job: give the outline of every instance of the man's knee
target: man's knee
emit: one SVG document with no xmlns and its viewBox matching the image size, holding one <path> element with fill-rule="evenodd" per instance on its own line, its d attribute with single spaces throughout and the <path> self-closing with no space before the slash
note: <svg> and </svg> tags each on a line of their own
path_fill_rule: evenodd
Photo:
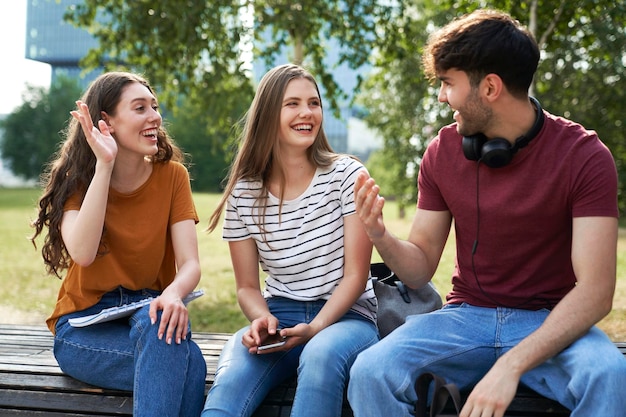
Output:
<svg viewBox="0 0 626 417">
<path fill-rule="evenodd" d="M 609 356 L 611 357 L 598 358 L 599 360 L 589 366 L 589 370 L 591 377 L 601 381 L 607 381 L 607 383 L 611 383 L 623 390 L 626 385 L 626 359 L 620 352 L 619 355 Z"/>
</svg>

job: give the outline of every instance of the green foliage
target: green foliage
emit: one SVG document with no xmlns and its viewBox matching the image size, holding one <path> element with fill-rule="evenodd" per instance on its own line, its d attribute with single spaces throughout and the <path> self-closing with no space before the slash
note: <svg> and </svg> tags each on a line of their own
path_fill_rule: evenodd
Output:
<svg viewBox="0 0 626 417">
<path fill-rule="evenodd" d="M 374 72 L 365 82 L 358 100 L 369 111 L 365 118 L 367 124 L 380 132 L 384 139 L 384 146 L 387 159 L 395 161 L 393 172 L 395 185 L 391 190 L 393 194 L 401 190 L 409 190 L 408 193 L 397 194 L 401 208 L 416 200 L 416 180 L 419 162 L 427 143 L 433 137 L 436 128 L 446 123 L 447 109 L 439 109 L 435 89 L 429 85 L 421 70 L 421 48 L 425 43 L 434 22 L 444 23 L 449 17 L 451 7 L 440 7 L 428 2 L 403 1 L 401 13 L 384 29 L 386 43 L 375 58 Z"/>
<path fill-rule="evenodd" d="M 326 60 L 326 41 L 336 39 L 341 46 L 338 64 L 346 63 L 352 68 L 357 68 L 366 62 L 376 39 L 375 29 L 377 22 L 388 18 L 391 7 L 372 0 L 301 0 L 296 2 L 285 0 L 239 0 L 205 1 L 171 0 L 167 2 L 111 0 L 86 0 L 82 3 L 67 10 L 66 19 L 77 26 L 89 29 L 99 41 L 99 48 L 90 51 L 83 64 L 92 69 L 103 65 L 108 69 L 121 65 L 142 70 L 159 89 L 164 91 L 166 103 L 173 108 L 178 96 L 196 93 L 207 103 L 218 103 L 214 113 L 207 115 L 208 125 L 230 113 L 240 100 L 248 103 L 250 67 L 249 60 L 253 51 L 255 60 L 260 58 L 271 62 L 288 47 L 292 48 L 291 61 L 305 64 L 321 81 L 333 107 L 340 92 Z"/>
<path fill-rule="evenodd" d="M 336 65 L 347 64 L 349 68 L 357 68 L 366 63 L 377 38 L 375 33 L 377 22 L 389 19 L 391 7 L 369 0 L 301 0 L 297 2 L 282 0 L 241 0 L 205 1 L 172 0 L 167 2 L 111 0 L 85 0 L 66 11 L 65 19 L 75 25 L 89 30 L 99 41 L 99 47 L 90 51 L 82 61 L 84 68 L 126 69 L 143 73 L 157 89 L 161 102 L 172 111 L 169 129 L 177 141 L 192 158 L 191 172 L 194 190 L 217 191 L 226 173 L 231 154 L 228 148 L 233 126 L 244 113 L 253 97 L 252 68 L 251 58 L 273 65 L 280 55 L 290 51 L 288 60 L 305 65 L 317 77 L 332 108 L 339 111 L 338 101 L 346 98 L 350 92 L 341 91 L 332 75 L 332 69 L 326 60 L 327 44 L 332 38 L 341 46 Z"/>
<path fill-rule="evenodd" d="M 42 170 L 62 139 L 61 131 L 65 128 L 69 117 L 69 111 L 75 107 L 75 100 L 80 97 L 81 89 L 76 82 L 67 78 L 60 77 L 51 86 L 49 90 L 41 87 L 28 86 L 23 96 L 23 101 L 22 105 L 0 122 L 0 126 L 4 131 L 3 139 L 0 144 L 3 157 L 7 162 L 13 173 L 25 179 L 34 179 L 38 178 Z"/>
<path fill-rule="evenodd" d="M 554 28 L 553 36 L 547 37 L 542 45 L 545 56 L 541 61 L 535 85 L 537 94 L 545 108 L 556 114 L 562 115 L 580 123 L 589 129 L 595 130 L 600 138 L 611 150 L 616 161 L 620 183 L 619 207 L 622 212 L 626 209 L 626 132 L 624 124 L 626 111 L 626 21 L 626 1 L 620 0 L 611 3 L 589 0 L 580 0 L 575 2 L 568 2 Z M 541 30 L 545 31 L 546 23 L 540 20 L 538 37 L 542 37 Z"/>
<path fill-rule="evenodd" d="M 194 191 L 219 192 L 223 181 L 227 174 L 228 168 L 233 155 L 228 146 L 229 138 L 235 138 L 236 134 L 231 127 L 236 124 L 238 118 L 245 112 L 247 105 L 242 102 L 239 108 L 233 108 L 233 113 L 224 120 L 216 121 L 217 126 L 207 125 L 207 119 L 211 113 L 211 109 L 207 109 L 197 100 L 192 97 L 182 102 L 179 113 L 169 118 L 167 129 L 190 159 L 189 173 L 192 179 L 192 187 Z"/>
<path fill-rule="evenodd" d="M 414 202 L 410 201 L 413 195 L 413 191 L 415 188 L 415 183 L 409 185 L 406 181 L 397 181 L 398 177 L 406 176 L 406 167 L 402 161 L 398 159 L 394 153 L 388 151 L 389 147 L 371 152 L 366 164 L 367 169 L 371 177 L 376 178 L 376 182 L 384 193 L 389 199 L 397 201 L 400 216 L 403 218 L 407 207 L 410 207 Z"/>
<path fill-rule="evenodd" d="M 429 34 L 455 17 L 481 7 L 490 7 L 508 12 L 532 30 L 542 50 L 542 57 L 532 92 L 549 112 L 570 118 L 597 132 L 613 153 L 617 164 L 620 180 L 620 210 L 626 210 L 626 134 L 624 130 L 624 116 L 626 109 L 626 1 L 603 2 L 596 0 L 538 0 L 514 2 L 507 0 L 482 1 L 464 0 L 406 0 L 401 2 L 402 12 L 399 19 L 388 22 L 386 44 L 380 48 L 375 65 L 377 72 L 366 82 L 359 100 L 369 111 L 366 121 L 382 133 L 387 150 L 406 166 L 409 174 L 398 170 L 397 181 L 414 186 L 413 166 L 419 164 L 420 158 L 428 142 L 440 127 L 453 121 L 447 106 L 437 103 L 437 86 L 429 85 L 423 74 L 420 60 L 423 46 Z"/>
</svg>

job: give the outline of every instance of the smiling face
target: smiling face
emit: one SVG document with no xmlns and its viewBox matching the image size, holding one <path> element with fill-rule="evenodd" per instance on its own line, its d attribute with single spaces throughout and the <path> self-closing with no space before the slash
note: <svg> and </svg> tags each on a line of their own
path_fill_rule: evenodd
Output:
<svg viewBox="0 0 626 417">
<path fill-rule="evenodd" d="M 464 136 L 468 136 L 487 131 L 491 122 L 493 117 L 492 110 L 482 103 L 479 92 L 479 87 L 472 87 L 469 79 L 466 73 L 462 71 L 452 69 L 439 74 L 438 78 L 441 80 L 441 86 L 438 98 L 440 102 L 444 102 L 448 104 L 454 112 L 453 118 L 457 123 L 457 129 L 458 133 Z"/>
<path fill-rule="evenodd" d="M 286 88 L 282 103 L 280 118 L 280 126 L 278 134 L 279 146 L 283 149 L 290 148 L 306 150 L 313 144 L 321 127 L 323 118 L 320 98 L 317 91 L 315 84 L 308 80 L 303 78 L 297 78 L 290 81 Z"/>
<path fill-rule="evenodd" d="M 120 100 L 115 109 L 114 116 L 103 112 L 102 117 L 108 124 L 112 133 L 118 144 L 119 151 L 135 153 L 142 156 L 153 155 L 158 151 L 157 144 L 157 134 L 162 122 L 162 118 L 158 110 L 157 100 L 147 87 L 137 82 L 133 82 L 124 87 Z"/>
</svg>

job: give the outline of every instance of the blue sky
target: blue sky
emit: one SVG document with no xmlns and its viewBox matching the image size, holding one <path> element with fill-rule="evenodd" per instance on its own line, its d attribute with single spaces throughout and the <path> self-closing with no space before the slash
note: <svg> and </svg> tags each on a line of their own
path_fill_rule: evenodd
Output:
<svg viewBox="0 0 626 417">
<path fill-rule="evenodd" d="M 0 0 L 0 55 L 2 62 L 0 73 L 0 114 L 8 114 L 21 104 L 21 97 L 27 83 L 37 85 L 48 86 L 50 79 L 50 69 L 48 65 L 25 59 L 26 13 L 27 0 Z"/>
</svg>

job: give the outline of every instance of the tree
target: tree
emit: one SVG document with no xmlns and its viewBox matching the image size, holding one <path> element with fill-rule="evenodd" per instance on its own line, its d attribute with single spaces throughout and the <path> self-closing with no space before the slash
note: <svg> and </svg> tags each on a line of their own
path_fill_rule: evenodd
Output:
<svg viewBox="0 0 626 417">
<path fill-rule="evenodd" d="M 305 64 L 320 80 L 333 107 L 337 109 L 337 98 L 342 96 L 326 59 L 326 43 L 333 38 L 341 45 L 337 64 L 347 63 L 352 68 L 357 68 L 366 63 L 376 40 L 376 25 L 390 17 L 392 7 L 376 0 L 237 0 L 205 1 L 172 0 L 167 2 L 111 0 L 86 0 L 81 4 L 74 6 L 66 12 L 66 19 L 80 27 L 87 28 L 99 41 L 99 47 L 90 51 L 82 63 L 92 69 L 101 66 L 113 68 L 121 64 L 144 71 L 148 78 L 162 90 L 167 104 L 174 108 L 178 96 L 194 92 L 208 103 L 219 103 L 218 113 L 207 115 L 207 119 L 226 119 L 238 101 L 249 103 L 251 94 L 250 75 L 252 57 L 272 62 L 288 46 L 292 48 L 290 61 L 300 64 Z"/>
<path fill-rule="evenodd" d="M 107 70 L 125 68 L 142 72 L 156 88 L 160 99 L 172 113 L 172 131 L 178 142 L 193 158 L 190 169 L 196 190 L 214 190 L 224 174 L 228 139 L 232 134 L 232 128 L 245 112 L 253 97 L 252 62 L 273 65 L 279 55 L 288 52 L 290 61 L 305 66 L 316 76 L 324 90 L 324 95 L 338 116 L 339 101 L 345 99 L 350 92 L 341 91 L 332 75 L 332 68 L 326 57 L 326 46 L 331 40 L 339 44 L 340 50 L 336 65 L 346 64 L 351 68 L 357 68 L 366 63 L 377 40 L 376 25 L 390 18 L 393 8 L 375 0 L 239 0 L 205 1 L 171 0 L 167 2 L 111 0 L 86 0 L 66 10 L 65 18 L 75 25 L 89 30 L 99 41 L 99 46 L 89 52 L 81 63 L 87 70 L 103 67 Z"/>
<path fill-rule="evenodd" d="M 626 143 L 623 123 L 626 112 L 626 30 L 623 23 L 626 19 L 626 1 L 620 0 L 608 3 L 596 0 L 538 0 L 515 2 L 507 0 L 491 1 L 447 0 L 407 0 L 402 2 L 401 19 L 390 22 L 386 30 L 388 42 L 380 49 L 376 59 L 377 73 L 366 81 L 360 100 L 369 111 L 367 122 L 382 133 L 388 151 L 404 163 L 408 170 L 399 171 L 397 181 L 412 185 L 413 194 L 410 200 L 415 201 L 415 169 L 428 142 L 440 127 L 452 121 L 448 107 L 437 103 L 436 94 L 438 86 L 429 85 L 422 72 L 420 56 L 429 33 L 458 16 L 480 7 L 489 7 L 507 11 L 532 30 L 542 51 L 542 57 L 532 92 L 550 112 L 571 118 L 596 131 L 613 152 L 620 176 L 620 209 L 626 209 Z"/>
<path fill-rule="evenodd" d="M 371 152 L 366 164 L 367 169 L 370 175 L 377 180 L 376 182 L 389 198 L 396 198 L 401 203 L 399 217 L 404 218 L 405 214 L 406 202 L 412 194 L 415 185 L 406 183 L 408 181 L 399 182 L 395 180 L 401 175 L 406 176 L 406 165 L 400 160 L 396 156 L 393 152 L 390 152 L 391 148 L 382 148 Z"/>
<path fill-rule="evenodd" d="M 206 120 L 207 109 L 191 97 L 180 104 L 180 111 L 175 115 L 168 118 L 167 127 L 169 132 L 176 142 L 186 153 L 189 160 L 189 170 L 193 191 L 204 191 L 217 192 L 221 190 L 222 180 L 225 178 L 232 155 L 227 147 L 228 141 L 228 126 L 223 126 L 221 130 L 207 127 Z M 236 120 L 236 115 L 232 115 L 228 120 Z"/>
<path fill-rule="evenodd" d="M 0 127 L 5 131 L 1 145 L 3 158 L 15 175 L 27 180 L 37 179 L 51 156 L 56 150 L 62 138 L 61 132 L 66 126 L 69 119 L 69 111 L 75 107 L 75 100 L 81 96 L 81 87 L 73 80 L 61 76 L 51 85 L 49 90 L 42 87 L 28 86 L 22 97 L 24 103 L 0 122 Z"/>
</svg>

